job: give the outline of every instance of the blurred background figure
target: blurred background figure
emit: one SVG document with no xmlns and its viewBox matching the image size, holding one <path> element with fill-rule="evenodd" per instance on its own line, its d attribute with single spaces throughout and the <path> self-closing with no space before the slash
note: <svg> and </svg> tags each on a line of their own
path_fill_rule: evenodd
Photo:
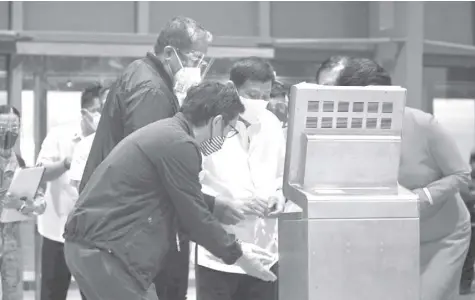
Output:
<svg viewBox="0 0 475 300">
<path fill-rule="evenodd" d="M 458 191 L 466 188 L 470 180 L 470 168 L 462 157 L 454 140 L 431 115 L 416 109 L 406 107 L 404 115 L 399 173 L 398 179 L 399 183 L 419 196 L 420 206 L 420 252 L 421 300 L 453 300 L 458 294 L 463 265 L 469 247 L 471 230 L 469 213 Z M 339 86 L 364 86 L 377 85 L 388 86 L 392 85 L 390 76 L 382 67 L 372 60 L 364 58 L 333 57 L 323 63 L 317 72 L 316 83 Z"/>
<path fill-rule="evenodd" d="M 282 83 L 276 80 L 275 80 L 272 85 L 271 93 L 269 102 L 267 106 L 267 109 L 277 116 L 282 125 L 284 131 L 284 135 L 285 139 L 287 135 L 288 109 L 288 101 L 289 89 Z"/>
<path fill-rule="evenodd" d="M 4 214 L 7 210 L 15 210 L 20 212 L 26 216 L 31 216 L 38 215 L 43 213 L 46 205 L 44 199 L 44 186 L 40 187 L 34 199 L 21 199 L 7 193 L 15 172 L 18 168 L 22 168 L 21 164 L 22 160 L 18 160 L 19 157 L 13 150 L 20 134 L 21 115 L 17 109 L 8 105 L 0 105 L 0 204 L 1 208 L 0 225 L 0 274 L 2 299 L 15 300 L 23 300 L 23 256 L 20 235 L 20 224 L 23 219 L 18 219 L 6 218 Z"/>
<path fill-rule="evenodd" d="M 475 153 L 472 153 L 469 160 L 471 168 L 471 180 L 467 188 L 461 190 L 461 195 L 470 213 L 472 227 L 472 231 L 469 249 L 467 255 L 463 268 L 461 281 L 460 284 L 460 294 L 465 295 L 472 293 L 472 287 L 474 276 L 475 252 L 475 236 L 473 231 L 475 223 Z"/>
<path fill-rule="evenodd" d="M 80 141 L 77 144 L 74 149 L 73 154 L 71 158 L 71 164 L 70 169 L 68 174 L 72 185 L 77 189 L 78 189 L 90 151 L 95 135 L 95 130 L 93 133 L 85 137 Z M 99 94 L 99 98 L 103 107 L 109 92 L 109 88 L 102 88 L 102 85 L 97 87 L 101 87 Z M 94 123 L 98 124 L 100 119 L 101 114 L 95 116 L 97 121 Z"/>
<path fill-rule="evenodd" d="M 102 103 L 100 98 L 102 86 L 96 84 L 85 89 L 81 97 L 81 121 L 73 125 L 68 124 L 55 128 L 49 132 L 43 143 L 36 163 L 45 167 L 44 179 L 47 183 L 45 198 L 47 205 L 45 213 L 38 217 L 38 231 L 43 238 L 41 254 L 42 267 L 41 282 L 41 300 L 66 300 L 71 278 L 71 274 L 65 262 L 63 250 L 64 246 L 63 232 L 66 220 L 78 197 L 77 191 L 70 183 L 69 173 L 73 152 L 78 143 L 95 132 L 101 115 Z"/>
</svg>

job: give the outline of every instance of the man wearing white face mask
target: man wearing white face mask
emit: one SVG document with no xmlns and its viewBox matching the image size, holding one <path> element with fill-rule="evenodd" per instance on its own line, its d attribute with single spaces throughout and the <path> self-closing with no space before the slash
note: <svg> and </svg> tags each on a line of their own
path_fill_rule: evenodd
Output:
<svg viewBox="0 0 475 300">
<path fill-rule="evenodd" d="M 273 258 L 266 266 L 277 275 L 277 221 L 274 217 L 283 211 L 285 200 L 281 191 L 285 143 L 281 123 L 274 114 L 266 109 L 270 95 L 274 74 L 272 66 L 264 60 L 256 57 L 251 57 L 237 61 L 231 69 L 230 78 L 235 85 L 246 110 L 236 124 L 236 133 L 227 136 L 220 151 L 205 157 L 203 161 L 203 173 L 201 181 L 204 193 L 211 195 L 226 195 L 246 214 L 246 219 L 236 225 L 224 227 L 230 232 L 235 234 L 239 239 L 256 245 L 268 251 Z M 278 295 L 277 282 L 265 282 L 249 275 L 237 265 L 226 265 L 203 247 L 198 247 L 196 272 L 197 284 L 197 298 L 203 300 L 276 300 Z"/>
<path fill-rule="evenodd" d="M 41 300 L 65 300 L 70 285 L 71 275 L 64 259 L 64 240 L 62 236 L 66 220 L 78 197 L 78 193 L 70 184 L 69 171 L 71 167 L 72 155 L 78 145 L 94 133 L 102 110 L 102 104 L 100 97 L 101 85 L 95 85 L 85 89 L 81 96 L 81 122 L 72 126 L 68 124 L 53 128 L 47 135 L 43 143 L 36 163 L 45 167 L 44 178 L 47 182 L 45 197 L 47 205 L 43 215 L 38 216 L 38 230 L 43 238 L 41 253 Z"/>
<path fill-rule="evenodd" d="M 93 128 L 94 128 L 94 132 L 83 139 L 79 141 L 74 150 L 71 162 L 71 166 L 69 172 L 69 178 L 74 188 L 78 189 L 82 176 L 87 159 L 88 158 L 98 125 L 100 120 L 101 114 L 100 112 L 89 113 L 87 110 L 82 110 L 83 117 L 92 119 L 91 123 Z M 101 102 L 103 106 L 108 94 L 109 89 L 104 89 L 101 93 Z"/>
<path fill-rule="evenodd" d="M 201 69 L 212 35 L 195 20 L 185 17 L 175 17 L 166 23 L 160 32 L 156 41 L 153 52 L 147 53 L 145 57 L 132 62 L 123 72 L 112 86 L 108 96 L 100 122 L 87 161 L 79 188 L 79 193 L 83 190 L 96 169 L 119 142 L 135 131 L 147 125 L 166 118 L 172 117 L 179 111 L 181 103 L 188 89 L 201 80 Z M 169 264 L 156 278 L 157 295 L 160 300 L 185 300 L 188 283 L 189 261 L 189 241 L 181 235 L 176 239 L 180 241 L 178 247 L 170 249 L 170 257 L 166 260 Z M 206 198 L 214 201 L 213 205 L 226 209 L 234 209 L 218 199 Z"/>
</svg>

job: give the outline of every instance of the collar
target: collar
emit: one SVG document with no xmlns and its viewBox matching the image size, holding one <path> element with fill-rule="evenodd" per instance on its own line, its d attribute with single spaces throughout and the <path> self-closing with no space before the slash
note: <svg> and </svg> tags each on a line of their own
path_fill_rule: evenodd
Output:
<svg viewBox="0 0 475 300">
<path fill-rule="evenodd" d="M 190 123 L 185 117 L 182 112 L 179 112 L 173 117 L 178 120 L 178 122 L 183 129 L 184 130 L 193 138 L 195 137 L 194 134 L 192 127 Z"/>
<path fill-rule="evenodd" d="M 173 93 L 174 87 L 173 80 L 165 69 L 164 65 L 163 64 L 153 53 L 149 52 L 148 52 L 146 56 L 146 58 L 150 61 L 150 65 L 158 72 L 170 91 Z"/>
</svg>

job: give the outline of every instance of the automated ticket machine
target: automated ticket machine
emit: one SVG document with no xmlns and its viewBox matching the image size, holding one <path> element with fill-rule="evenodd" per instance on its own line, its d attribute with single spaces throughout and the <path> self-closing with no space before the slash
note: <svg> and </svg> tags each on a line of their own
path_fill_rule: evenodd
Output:
<svg viewBox="0 0 475 300">
<path fill-rule="evenodd" d="M 401 137 L 406 91 L 400 87 L 333 87 L 302 83 L 292 87 L 289 108 L 289 121 L 284 179 L 284 195 L 301 208 L 300 212 L 285 214 L 279 221 L 279 300 L 419 300 L 419 213 L 416 195 L 398 185 L 397 181 L 401 147 Z"/>
</svg>

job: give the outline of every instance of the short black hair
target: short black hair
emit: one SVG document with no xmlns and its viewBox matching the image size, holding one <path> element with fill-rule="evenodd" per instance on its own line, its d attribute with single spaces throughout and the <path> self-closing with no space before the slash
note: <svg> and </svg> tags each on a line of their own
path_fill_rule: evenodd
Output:
<svg viewBox="0 0 475 300">
<path fill-rule="evenodd" d="M 286 97 L 289 93 L 289 89 L 284 83 L 274 80 L 273 84 L 272 82 L 272 87 L 270 97 L 271 98 Z"/>
<path fill-rule="evenodd" d="M 392 85 L 391 78 L 388 72 L 383 68 L 379 64 L 372 60 L 367 58 L 351 58 L 341 72 L 337 81 L 337 86 L 367 86 L 371 85 L 388 86 Z"/>
<path fill-rule="evenodd" d="M 177 16 L 167 22 L 160 32 L 154 47 L 155 54 L 161 54 L 166 46 L 171 46 L 180 49 L 190 49 L 194 42 L 203 38 L 210 42 L 212 41 L 212 34 L 196 21 L 190 18 L 182 16 Z"/>
<path fill-rule="evenodd" d="M 273 68 L 271 64 L 267 61 L 259 57 L 248 57 L 239 60 L 234 63 L 231 69 L 230 74 L 230 80 L 234 83 L 237 88 L 240 88 L 247 80 L 262 82 L 274 81 L 275 77 L 275 73 Z"/>
<path fill-rule="evenodd" d="M 366 58 L 354 58 L 342 56 L 333 56 L 322 64 L 317 72 L 316 77 L 317 83 L 322 72 L 331 70 L 337 67 L 342 67 L 334 83 L 335 86 L 369 86 L 371 85 L 388 86 L 392 85 L 391 77 L 386 70 L 373 60 Z"/>
<path fill-rule="evenodd" d="M 21 120 L 21 115 L 18 109 L 13 106 L 9 105 L 0 105 L 0 115 L 10 114 L 14 114 L 15 115 Z"/>
<path fill-rule="evenodd" d="M 321 64 L 316 73 L 316 81 L 318 84 L 321 73 L 325 71 L 329 71 L 348 62 L 351 58 L 347 56 L 332 56 L 326 60 Z"/>
<path fill-rule="evenodd" d="M 198 127 L 203 126 L 211 119 L 219 115 L 222 115 L 226 126 L 232 120 L 236 118 L 239 114 L 243 113 L 245 109 L 233 84 L 231 83 L 224 84 L 216 81 L 205 81 L 188 89 L 187 95 L 180 110 L 188 121 L 190 121 L 193 125 Z"/>
<path fill-rule="evenodd" d="M 97 84 L 92 85 L 84 90 L 81 96 L 81 108 L 86 108 L 94 104 L 94 100 L 98 98 L 102 95 L 103 88 L 101 84 L 97 83 Z"/>
</svg>

